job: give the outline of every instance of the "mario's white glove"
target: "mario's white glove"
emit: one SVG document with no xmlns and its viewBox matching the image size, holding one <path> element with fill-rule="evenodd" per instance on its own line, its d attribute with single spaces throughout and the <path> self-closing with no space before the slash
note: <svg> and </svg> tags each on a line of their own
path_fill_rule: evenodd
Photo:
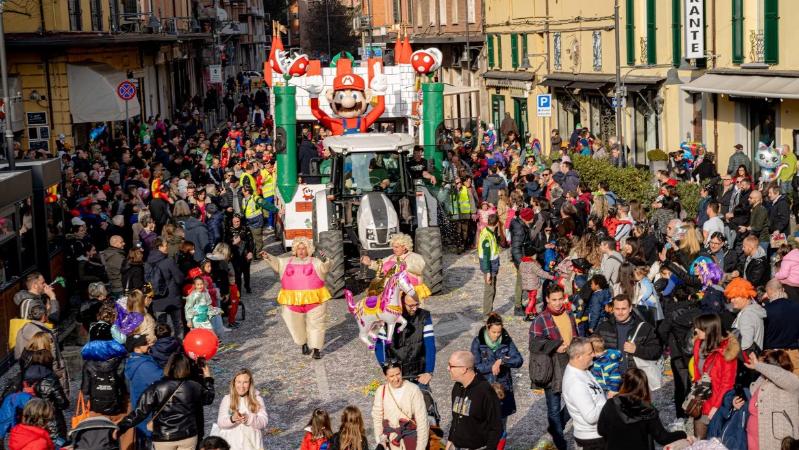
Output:
<svg viewBox="0 0 799 450">
<path fill-rule="evenodd" d="M 382 66 L 380 62 L 375 62 L 372 67 L 373 67 L 374 75 L 370 83 L 370 89 L 378 95 L 385 95 L 387 88 L 387 84 L 386 79 L 382 71 Z"/>
<path fill-rule="evenodd" d="M 309 93 L 310 98 L 314 99 L 319 97 L 324 88 L 323 80 L 322 76 L 316 75 L 307 77 L 307 82 L 306 89 Z"/>
</svg>

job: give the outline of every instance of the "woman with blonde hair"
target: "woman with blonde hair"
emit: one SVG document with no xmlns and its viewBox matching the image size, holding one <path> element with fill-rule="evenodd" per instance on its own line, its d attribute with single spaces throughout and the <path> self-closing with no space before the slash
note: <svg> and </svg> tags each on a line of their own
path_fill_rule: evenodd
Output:
<svg viewBox="0 0 799 450">
<path fill-rule="evenodd" d="M 423 275 L 426 264 L 422 256 L 413 252 L 413 241 L 409 235 L 402 233 L 397 233 L 392 235 L 389 241 L 393 251 L 393 254 L 381 260 L 374 261 L 368 256 L 361 257 L 361 263 L 366 266 L 375 271 L 379 270 L 384 275 L 388 274 L 397 264 L 404 265 L 405 269 L 409 276 L 409 280 L 414 287 L 420 301 L 430 296 L 431 292 L 429 288 L 424 282 Z"/>
<path fill-rule="evenodd" d="M 178 227 L 168 222 L 163 228 L 161 237 L 165 239 L 168 245 L 168 251 L 167 253 L 169 258 L 175 258 L 175 257 L 179 251 L 185 235 L 184 230 L 180 227 Z"/>
<path fill-rule="evenodd" d="M 216 423 L 212 429 L 211 435 L 222 437 L 229 444 L 231 448 L 245 450 L 264 450 L 262 430 L 269 424 L 264 401 L 257 392 L 251 371 L 247 369 L 240 369 L 231 380 L 228 393 L 222 400 L 220 404 Z"/>
<path fill-rule="evenodd" d="M 264 251 L 260 254 L 278 276 L 282 284 L 276 302 L 282 306 L 282 316 L 295 344 L 300 346 L 303 354 L 313 354 L 314 359 L 321 359 L 321 350 L 324 344 L 326 303 L 332 296 L 325 286 L 325 279 L 331 263 L 323 254 L 319 258 L 312 256 L 315 249 L 312 241 L 304 236 L 293 239 L 291 256 L 275 257 Z"/>
<path fill-rule="evenodd" d="M 609 210 L 609 206 L 606 195 L 595 195 L 593 204 L 591 208 L 590 215 L 598 217 L 603 221 L 608 215 Z"/>
<path fill-rule="evenodd" d="M 702 241 L 698 232 L 694 224 L 690 222 L 683 222 L 682 227 L 684 231 L 684 235 L 679 242 L 678 250 L 682 262 L 684 262 L 686 267 L 696 259 L 702 247 Z"/>
<path fill-rule="evenodd" d="M 125 343 L 127 336 L 136 335 L 147 335 L 147 339 L 150 344 L 154 344 L 156 340 L 155 333 L 155 329 L 156 323 L 154 318 L 148 313 L 147 309 L 152 301 L 152 297 L 144 294 L 142 290 L 135 289 L 126 297 L 122 297 L 116 302 L 117 318 L 112 329 L 113 338 L 121 343 Z"/>
<path fill-rule="evenodd" d="M 345 408 L 341 417 L 341 425 L 339 431 L 332 436 L 330 450 L 368 450 L 368 443 L 365 430 L 363 418 L 360 410 L 355 406 L 350 405 Z"/>
</svg>

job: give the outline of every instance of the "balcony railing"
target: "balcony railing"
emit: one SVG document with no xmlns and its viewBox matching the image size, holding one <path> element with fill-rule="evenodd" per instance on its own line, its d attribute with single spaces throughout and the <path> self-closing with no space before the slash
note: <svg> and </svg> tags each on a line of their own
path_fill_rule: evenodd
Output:
<svg viewBox="0 0 799 450">
<path fill-rule="evenodd" d="M 117 21 L 112 17 L 111 21 L 116 27 L 113 31 L 117 33 L 131 33 L 160 34 L 179 35 L 187 33 L 199 33 L 201 29 L 200 25 L 196 18 L 192 17 L 175 17 L 159 18 L 150 13 L 123 13 L 118 15 Z"/>
<path fill-rule="evenodd" d="M 750 44 L 750 62 L 757 63 L 765 63 L 765 49 L 764 32 L 761 30 L 750 30 L 750 34 L 749 38 Z"/>
</svg>

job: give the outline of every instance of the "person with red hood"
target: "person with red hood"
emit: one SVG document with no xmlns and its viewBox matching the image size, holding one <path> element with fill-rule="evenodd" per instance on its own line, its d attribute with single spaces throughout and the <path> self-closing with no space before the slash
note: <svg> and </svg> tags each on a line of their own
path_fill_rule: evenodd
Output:
<svg viewBox="0 0 799 450">
<path fill-rule="evenodd" d="M 53 408 L 47 401 L 33 397 L 25 406 L 23 410 L 21 422 L 12 428 L 8 440 L 8 450 L 55 450 L 55 446 L 48 432 L 45 428 L 53 416 L 54 412 Z"/>
</svg>

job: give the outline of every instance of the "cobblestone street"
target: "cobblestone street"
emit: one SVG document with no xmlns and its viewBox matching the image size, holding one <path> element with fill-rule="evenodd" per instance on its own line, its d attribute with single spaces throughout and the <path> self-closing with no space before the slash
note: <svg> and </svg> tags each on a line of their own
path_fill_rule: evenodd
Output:
<svg viewBox="0 0 799 450">
<path fill-rule="evenodd" d="M 334 430 L 338 428 L 341 410 L 349 404 L 358 406 L 364 414 L 370 445 L 374 445 L 371 423 L 372 392 L 384 379 L 374 356 L 357 337 L 358 329 L 343 299 L 332 300 L 328 308 L 326 344 L 321 361 L 314 361 L 308 356 L 303 356 L 291 340 L 274 301 L 279 289 L 274 273 L 261 261 L 253 267 L 253 294 L 244 297 L 248 314 L 241 327 L 224 336 L 220 352 L 212 362 L 218 394 L 214 405 L 206 409 L 206 433 L 216 419 L 219 402 L 227 391 L 230 378 L 236 370 L 246 366 L 254 371 L 257 385 L 266 402 L 270 424 L 265 448 L 286 450 L 298 448 L 303 436 L 303 429 L 314 408 L 321 407 L 331 414 Z M 446 370 L 446 361 L 451 353 L 460 349 L 468 350 L 474 336 L 482 325 L 481 303 L 483 288 L 475 251 L 461 256 L 445 254 L 445 293 L 426 300 L 425 307 L 432 312 L 437 342 L 437 366 L 432 382 L 432 389 L 442 416 L 442 426 L 446 433 L 450 420 L 450 393 L 452 385 Z M 506 318 L 506 327 L 525 358 L 524 366 L 514 374 L 518 412 L 508 419 L 508 449 L 531 449 L 546 431 L 546 409 L 543 393 L 530 390 L 527 369 L 529 324 L 510 315 L 515 272 L 506 251 L 498 279 L 496 309 Z M 669 423 L 674 416 L 670 385 L 658 391 L 655 401 L 664 423 Z"/>
</svg>

